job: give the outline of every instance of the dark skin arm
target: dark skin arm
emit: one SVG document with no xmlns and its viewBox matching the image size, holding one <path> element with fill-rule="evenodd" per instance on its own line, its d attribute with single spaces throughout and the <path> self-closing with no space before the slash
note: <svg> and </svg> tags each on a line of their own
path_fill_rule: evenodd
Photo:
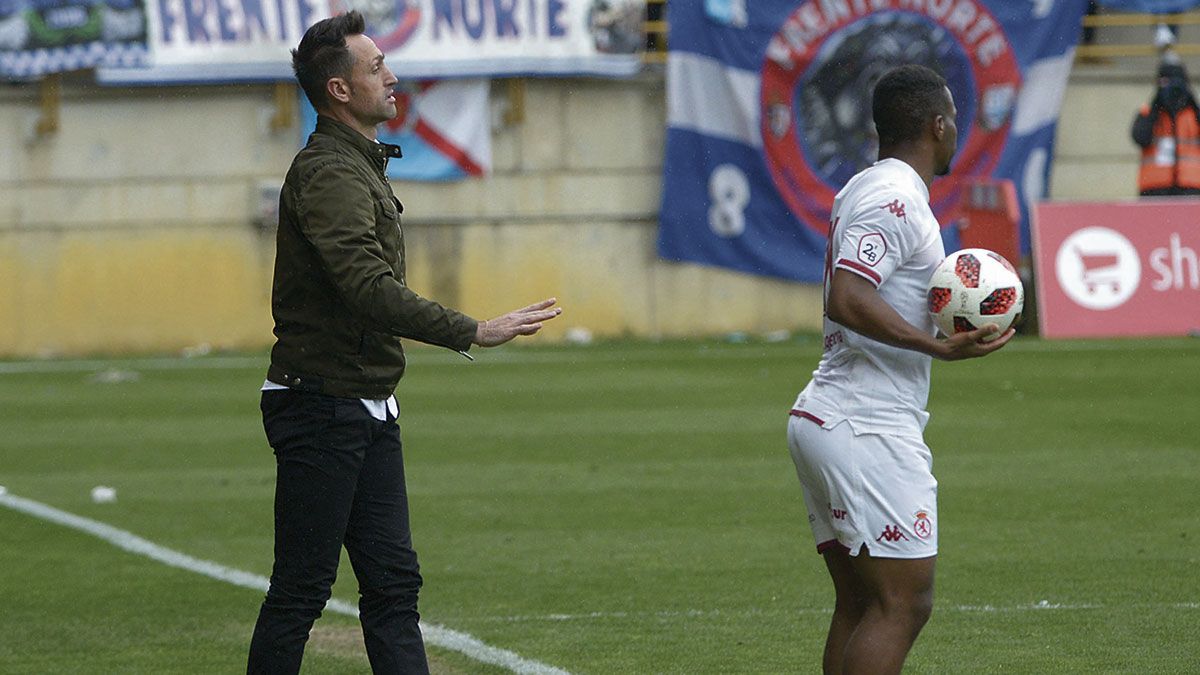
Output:
<svg viewBox="0 0 1200 675">
<path fill-rule="evenodd" d="M 974 331 L 961 333 L 942 339 L 932 336 L 909 323 L 884 301 L 873 284 L 865 278 L 842 269 L 836 269 L 832 278 L 826 310 L 830 319 L 855 332 L 888 345 L 921 352 L 936 358 L 949 361 L 981 357 L 1000 349 L 1011 339 L 1015 332 L 1011 327 L 997 339 L 987 342 L 980 341 L 999 329 L 996 324 L 987 324 Z"/>
</svg>

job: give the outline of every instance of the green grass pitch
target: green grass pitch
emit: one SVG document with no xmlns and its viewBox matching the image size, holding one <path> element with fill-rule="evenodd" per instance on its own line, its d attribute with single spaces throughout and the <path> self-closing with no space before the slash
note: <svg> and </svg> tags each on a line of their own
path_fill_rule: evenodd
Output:
<svg viewBox="0 0 1200 675">
<path fill-rule="evenodd" d="M 522 346 L 482 352 L 475 364 L 440 350 L 414 349 L 399 394 L 416 543 L 426 581 L 421 604 L 424 618 L 550 665 L 581 673 L 817 673 L 832 591 L 813 548 L 785 439 L 786 412 L 819 358 L 819 340 L 809 335 L 781 343 L 603 343 L 586 347 Z M 1200 665 L 1200 339 L 1055 342 L 1022 338 L 991 358 L 934 366 L 928 435 L 940 484 L 940 550 L 935 613 L 909 658 L 909 673 L 1189 673 Z M 157 361 L 126 359 L 27 366 L 0 362 L 0 482 L 8 492 L 107 523 L 186 554 L 265 576 L 270 568 L 273 459 L 263 438 L 256 404 L 266 356 Z M 88 535 L 0 507 L 0 673 L 238 673 L 262 595 L 127 553 Z M 305 664 L 309 673 L 368 673 L 354 620 L 328 613 L 318 623 Z M 499 673 L 451 652 L 432 651 L 438 673 Z M 354 578 L 345 562 L 334 597 L 354 602 Z M 97 484 L 116 487 L 117 502 L 95 505 L 88 494 Z M 122 381 L 95 375 L 115 371 L 137 374 Z"/>
</svg>

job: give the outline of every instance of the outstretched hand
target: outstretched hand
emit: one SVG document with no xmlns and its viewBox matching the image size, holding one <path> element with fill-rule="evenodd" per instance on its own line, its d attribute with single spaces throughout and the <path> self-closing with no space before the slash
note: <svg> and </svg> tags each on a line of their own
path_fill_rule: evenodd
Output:
<svg viewBox="0 0 1200 675">
<path fill-rule="evenodd" d="M 519 336 L 533 335 L 540 330 L 544 322 L 554 318 L 562 313 L 562 308 L 553 307 L 557 298 L 550 298 L 490 320 L 479 322 L 473 344 L 485 347 L 491 347 L 501 345 Z"/>
<path fill-rule="evenodd" d="M 999 326 L 995 324 L 987 324 L 975 330 L 959 333 L 949 337 L 944 340 L 945 353 L 940 357 L 949 361 L 980 357 L 984 356 L 1000 349 L 1014 336 L 1016 330 L 1011 327 L 998 337 L 992 340 L 984 340 L 999 331 Z"/>
</svg>

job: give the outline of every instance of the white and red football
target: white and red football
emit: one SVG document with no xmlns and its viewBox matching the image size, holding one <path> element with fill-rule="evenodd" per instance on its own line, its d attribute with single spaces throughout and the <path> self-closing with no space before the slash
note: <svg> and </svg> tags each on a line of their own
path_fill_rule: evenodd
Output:
<svg viewBox="0 0 1200 675">
<path fill-rule="evenodd" d="M 928 308 L 941 332 L 947 336 L 976 329 L 988 323 L 994 323 L 1000 327 L 1000 331 L 989 335 L 984 340 L 993 340 L 1019 321 L 1023 309 L 1024 289 L 1018 273 L 1009 261 L 995 252 L 979 248 L 960 250 L 949 255 L 937 266 L 929 282 L 927 296 Z"/>
</svg>

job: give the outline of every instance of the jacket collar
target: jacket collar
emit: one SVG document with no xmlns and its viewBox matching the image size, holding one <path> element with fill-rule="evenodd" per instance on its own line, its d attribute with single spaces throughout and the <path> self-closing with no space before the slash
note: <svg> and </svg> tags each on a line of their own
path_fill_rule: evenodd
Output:
<svg viewBox="0 0 1200 675">
<path fill-rule="evenodd" d="M 326 134 L 350 145 L 358 150 L 382 171 L 386 169 L 388 159 L 402 157 L 401 146 L 380 142 L 372 141 L 351 127 L 331 117 L 318 114 L 315 133 Z"/>
</svg>

